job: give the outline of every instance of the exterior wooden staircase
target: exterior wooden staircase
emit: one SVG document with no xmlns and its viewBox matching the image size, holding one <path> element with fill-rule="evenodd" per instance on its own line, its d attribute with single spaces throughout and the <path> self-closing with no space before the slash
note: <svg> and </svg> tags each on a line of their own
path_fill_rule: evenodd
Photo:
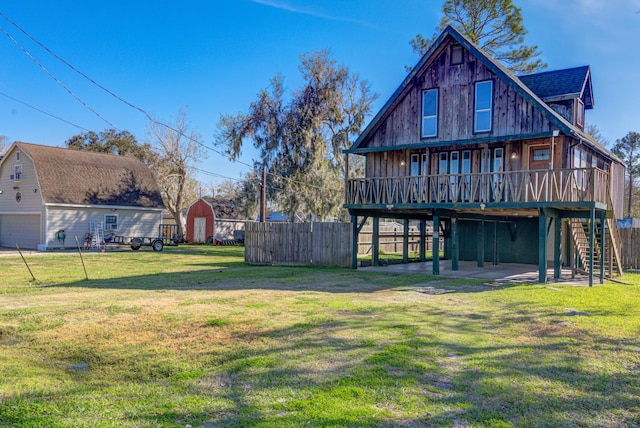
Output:
<svg viewBox="0 0 640 428">
<path fill-rule="evenodd" d="M 621 246 L 621 240 L 616 220 L 612 218 L 606 218 L 605 222 L 596 221 L 594 225 L 594 244 L 592 249 L 589 244 L 589 219 L 570 219 L 570 227 L 571 234 L 575 247 L 579 264 L 578 269 L 586 273 L 589 273 L 589 260 L 591 251 L 593 251 L 593 267 L 594 273 L 604 269 L 604 276 L 608 278 L 621 275 L 622 273 Z M 604 243 L 605 249 L 601 248 L 601 239 L 603 232 L 605 236 Z M 601 266 L 601 255 L 604 250 L 604 266 Z"/>
</svg>

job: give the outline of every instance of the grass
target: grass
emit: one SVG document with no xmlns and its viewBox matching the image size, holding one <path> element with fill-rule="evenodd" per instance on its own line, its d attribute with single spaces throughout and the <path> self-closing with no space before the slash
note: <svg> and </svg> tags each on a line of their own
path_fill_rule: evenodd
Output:
<svg viewBox="0 0 640 428">
<path fill-rule="evenodd" d="M 33 282 L 20 257 L 0 257 L 0 425 L 22 427 L 159 427 L 199 426 L 311 427 L 524 426 L 640 426 L 640 274 L 626 274 L 621 281 L 591 288 L 560 285 L 486 285 L 477 280 L 429 283 L 435 277 L 327 268 L 247 266 L 240 247 L 181 246 L 156 253 L 149 251 L 84 254 L 89 280 L 85 280 L 78 256 L 70 252 L 26 257 L 38 281 Z"/>
</svg>

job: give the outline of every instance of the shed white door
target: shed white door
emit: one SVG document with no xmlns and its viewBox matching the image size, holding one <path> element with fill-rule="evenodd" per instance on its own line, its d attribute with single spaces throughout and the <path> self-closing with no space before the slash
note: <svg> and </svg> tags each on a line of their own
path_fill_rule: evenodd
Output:
<svg viewBox="0 0 640 428">
<path fill-rule="evenodd" d="M 206 239 L 206 218 L 202 217 L 194 217 L 194 236 L 193 238 L 195 243 L 205 243 Z"/>
<path fill-rule="evenodd" d="M 6 214 L 0 216 L 0 246 L 5 247 L 10 247 L 15 248 L 16 244 L 25 249 L 36 249 L 40 243 L 40 215 L 12 215 Z"/>
</svg>

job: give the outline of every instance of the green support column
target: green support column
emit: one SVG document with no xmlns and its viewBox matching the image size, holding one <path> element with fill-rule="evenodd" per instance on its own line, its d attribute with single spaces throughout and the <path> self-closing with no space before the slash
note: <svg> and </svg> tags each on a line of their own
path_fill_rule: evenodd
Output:
<svg viewBox="0 0 640 428">
<path fill-rule="evenodd" d="M 539 283 L 547 283 L 547 237 L 546 220 L 546 216 L 543 210 L 539 208 L 539 249 L 538 253 L 539 267 Z"/>
<path fill-rule="evenodd" d="M 419 244 L 420 248 L 419 249 L 419 257 L 421 262 L 424 262 L 426 259 L 426 220 L 422 219 L 421 221 L 420 219 L 420 232 L 419 230 L 420 235 Z"/>
<path fill-rule="evenodd" d="M 498 265 L 498 235 L 497 231 L 498 223 L 497 221 L 494 222 L 493 235 L 493 265 Z"/>
<path fill-rule="evenodd" d="M 477 267 L 484 267 L 484 260 L 485 256 L 484 252 L 485 246 L 485 223 L 484 218 L 479 224 L 478 236 L 477 257 Z"/>
<path fill-rule="evenodd" d="M 456 271 L 460 268 L 458 267 L 459 255 L 458 234 L 457 227 L 457 218 L 451 218 L 451 233 L 450 237 L 451 241 L 451 249 L 452 271 Z"/>
<path fill-rule="evenodd" d="M 592 287 L 593 285 L 594 255 L 594 250 L 593 252 L 595 241 L 595 209 L 593 206 L 590 210 L 589 231 L 589 247 L 591 250 L 589 253 L 589 286 Z"/>
<path fill-rule="evenodd" d="M 604 284 L 605 262 L 605 244 L 606 240 L 605 231 L 606 211 L 601 210 L 599 214 L 600 220 L 601 229 L 600 244 L 601 251 L 600 252 L 600 277 L 599 275 L 600 284 Z"/>
<path fill-rule="evenodd" d="M 379 266 L 379 220 L 378 216 L 373 218 L 372 245 L 372 266 Z"/>
<path fill-rule="evenodd" d="M 439 216 L 435 213 L 433 217 L 433 222 L 432 249 L 433 257 L 432 270 L 434 275 L 440 275 L 439 262 Z"/>
<path fill-rule="evenodd" d="M 404 223 L 403 244 L 403 263 L 406 264 L 408 263 L 409 241 L 409 220 L 405 218 Z"/>
<path fill-rule="evenodd" d="M 352 229 L 352 269 L 357 269 L 358 265 L 358 234 L 359 236 L 358 229 L 358 217 L 351 215 L 351 221 L 353 226 Z"/>
<path fill-rule="evenodd" d="M 561 275 L 561 258 L 562 240 L 561 233 L 562 223 L 562 219 L 557 216 L 554 220 L 554 279 L 559 279 Z"/>
</svg>

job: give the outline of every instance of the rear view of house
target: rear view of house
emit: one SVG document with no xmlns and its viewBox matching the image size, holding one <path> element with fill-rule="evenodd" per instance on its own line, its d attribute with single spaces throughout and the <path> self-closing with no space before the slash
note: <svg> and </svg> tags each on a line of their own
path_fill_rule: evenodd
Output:
<svg viewBox="0 0 640 428">
<path fill-rule="evenodd" d="M 364 156 L 366 160 L 365 176 L 347 179 L 345 207 L 351 212 L 355 238 L 367 218 L 372 218 L 375 230 L 381 217 L 420 221 L 424 230 L 425 221 L 433 221 L 433 248 L 437 248 L 441 238 L 445 240 L 446 255 L 455 270 L 459 260 L 475 260 L 478 264 L 512 262 L 538 264 L 540 282 L 547 281 L 547 263 L 554 265 L 554 276 L 559 277 L 561 265 L 574 266 L 589 273 L 591 281 L 596 270 L 601 277 L 621 270 L 619 256 L 620 244 L 615 219 L 622 217 L 624 166 L 620 160 L 585 132 L 585 110 L 594 106 L 590 67 L 586 66 L 517 77 L 451 27 L 447 27 L 379 112 L 347 153 Z M 434 273 L 439 273 L 439 258 L 436 251 L 433 265 Z M 377 245 L 374 241 L 374 263 L 377 256 Z"/>
<path fill-rule="evenodd" d="M 22 248 L 36 249 L 57 248 L 75 246 L 75 235 L 81 241 L 92 228 L 100 225 L 105 233 L 111 232 L 127 236 L 157 236 L 162 216 L 163 203 L 155 178 L 147 166 L 135 158 L 82 151 L 17 142 L 12 145 L 4 158 L 0 159 L 0 247 L 15 247 L 16 243 Z"/>
</svg>

